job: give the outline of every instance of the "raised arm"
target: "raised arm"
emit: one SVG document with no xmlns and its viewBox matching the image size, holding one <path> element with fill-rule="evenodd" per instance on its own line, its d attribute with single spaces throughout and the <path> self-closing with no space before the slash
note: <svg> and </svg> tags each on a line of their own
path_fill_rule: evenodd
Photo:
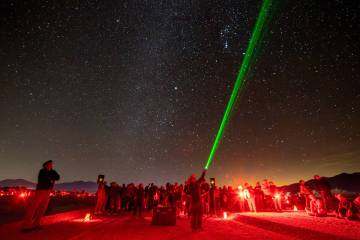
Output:
<svg viewBox="0 0 360 240">
<path fill-rule="evenodd" d="M 208 170 L 204 169 L 201 176 L 198 180 L 199 182 L 205 179 L 206 171 Z"/>
</svg>

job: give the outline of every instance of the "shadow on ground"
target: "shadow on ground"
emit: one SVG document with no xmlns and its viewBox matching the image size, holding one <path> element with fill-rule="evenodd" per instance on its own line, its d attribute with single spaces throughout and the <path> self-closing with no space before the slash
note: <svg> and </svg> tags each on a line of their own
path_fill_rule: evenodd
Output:
<svg viewBox="0 0 360 240">
<path fill-rule="evenodd" d="M 352 240 L 352 238 L 347 238 L 338 236 L 309 229 L 304 229 L 306 228 L 292 226 L 280 223 L 278 223 L 267 220 L 254 217 L 240 215 L 235 218 L 235 220 L 248 225 L 254 226 L 261 229 L 288 236 L 293 238 L 306 239 L 315 239 L 348 240 Z"/>
</svg>

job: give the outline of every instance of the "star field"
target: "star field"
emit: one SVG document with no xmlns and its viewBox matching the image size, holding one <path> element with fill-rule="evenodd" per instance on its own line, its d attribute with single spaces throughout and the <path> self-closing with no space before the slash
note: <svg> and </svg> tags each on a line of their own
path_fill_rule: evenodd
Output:
<svg viewBox="0 0 360 240">
<path fill-rule="evenodd" d="M 41 163 L 52 158 L 63 181 L 82 180 L 95 180 L 98 173 L 104 173 L 107 179 L 120 182 L 181 182 L 192 172 L 200 173 L 205 163 L 228 100 L 260 7 L 261 1 L 104 1 L 8 1 L 1 2 L 0 97 L 0 178 L 22 178 L 34 180 Z M 268 178 L 278 183 L 286 183 L 318 174 L 331 176 L 341 172 L 360 171 L 360 57 L 358 30 L 360 3 L 337 0 L 323 2 L 311 1 L 284 1 L 275 3 L 246 80 L 246 87 L 239 97 L 208 176 L 215 176 L 220 184 L 236 184 L 244 180 L 253 181 Z"/>
</svg>

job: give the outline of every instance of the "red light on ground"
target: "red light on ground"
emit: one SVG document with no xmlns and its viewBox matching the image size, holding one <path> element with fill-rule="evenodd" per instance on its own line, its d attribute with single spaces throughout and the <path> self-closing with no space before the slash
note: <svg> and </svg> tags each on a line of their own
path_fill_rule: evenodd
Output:
<svg viewBox="0 0 360 240">
<path fill-rule="evenodd" d="M 294 210 L 292 211 L 298 211 L 297 207 L 294 205 Z"/>
<path fill-rule="evenodd" d="M 228 219 L 227 212 L 224 212 L 223 215 L 223 217 L 225 220 Z"/>
</svg>

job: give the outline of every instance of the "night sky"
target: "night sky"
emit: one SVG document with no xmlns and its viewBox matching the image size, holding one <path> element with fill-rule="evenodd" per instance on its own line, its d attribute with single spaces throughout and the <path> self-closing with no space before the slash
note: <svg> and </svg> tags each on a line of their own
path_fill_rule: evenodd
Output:
<svg viewBox="0 0 360 240">
<path fill-rule="evenodd" d="M 99 173 L 105 174 L 108 181 L 156 183 L 181 182 L 191 173 L 200 174 L 205 164 L 228 100 L 261 4 L 259 0 L 226 0 L 210 1 L 180 0 L 78 1 L 74 0 L 60 1 L 1 1 L 0 80 L 0 178 L 22 178 L 35 181 L 42 163 L 51 158 L 63 181 L 95 180 Z M 237 102 L 224 136 L 207 177 L 216 177 L 219 184 L 237 184 L 245 180 L 252 182 L 268 178 L 279 184 L 288 183 L 309 178 L 316 174 L 330 176 L 343 172 L 360 171 L 360 74 L 359 1 L 298 1 L 287 0 L 275 2 L 247 78 L 245 86 Z"/>
</svg>

